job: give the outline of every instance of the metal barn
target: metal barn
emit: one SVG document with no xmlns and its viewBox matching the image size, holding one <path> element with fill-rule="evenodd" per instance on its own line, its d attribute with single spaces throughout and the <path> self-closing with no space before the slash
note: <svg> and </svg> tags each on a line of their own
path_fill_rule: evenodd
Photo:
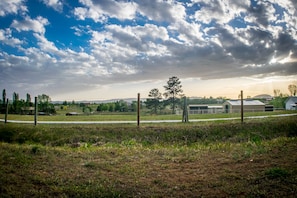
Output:
<svg viewBox="0 0 297 198">
<path fill-rule="evenodd" d="M 265 110 L 265 104 L 258 100 L 250 100 L 246 99 L 248 100 L 243 100 L 243 108 L 244 112 L 264 112 Z M 223 104 L 224 112 L 227 113 L 237 113 L 241 112 L 241 100 L 228 100 Z"/>
</svg>

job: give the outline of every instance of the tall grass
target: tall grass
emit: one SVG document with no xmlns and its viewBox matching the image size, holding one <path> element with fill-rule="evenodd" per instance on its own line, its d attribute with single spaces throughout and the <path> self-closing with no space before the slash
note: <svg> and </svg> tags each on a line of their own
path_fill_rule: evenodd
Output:
<svg viewBox="0 0 297 198">
<path fill-rule="evenodd" d="M 113 143 L 118 144 L 122 142 L 127 142 L 133 140 L 144 146 L 156 144 L 169 145 L 189 145 L 197 143 L 220 142 L 245 142 L 249 141 L 256 142 L 272 139 L 276 137 L 283 136 L 287 137 L 296 136 L 297 130 L 296 116 L 284 118 L 273 118 L 257 120 L 249 120 L 242 124 L 238 121 L 232 121 L 213 124 L 211 123 L 191 123 L 185 124 L 181 123 L 169 124 L 144 124 L 139 128 L 132 124 L 96 125 L 36 125 L 38 126 L 19 124 L 5 124 L 1 123 L 0 134 L 0 141 L 19 143 L 31 143 L 44 145 L 59 146 L 74 144 L 80 142 L 91 144 L 100 144 Z"/>
</svg>

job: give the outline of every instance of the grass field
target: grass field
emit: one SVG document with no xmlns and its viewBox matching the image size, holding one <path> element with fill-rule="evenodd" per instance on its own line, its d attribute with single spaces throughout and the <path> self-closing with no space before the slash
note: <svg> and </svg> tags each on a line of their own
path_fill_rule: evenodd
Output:
<svg viewBox="0 0 297 198">
<path fill-rule="evenodd" d="M 144 124 L 138 128 L 132 124 L 96 125 L 39 125 L 0 123 L 0 189 L 1 197 L 296 197 L 297 190 L 297 116 L 288 117 L 246 120 L 243 125 L 238 121 L 193 123 L 155 124 Z"/>
<path fill-rule="evenodd" d="M 38 121 L 136 121 L 137 117 L 136 113 L 116 113 L 87 115 L 67 116 L 64 114 L 58 113 L 60 114 L 49 116 L 38 116 Z M 190 114 L 188 119 L 199 119 L 220 118 L 225 118 L 240 117 L 240 113 L 222 113 L 218 114 Z M 156 115 L 144 114 L 140 116 L 140 120 L 182 120 L 182 115 Z M 274 115 L 283 114 L 297 113 L 297 111 L 275 111 L 273 112 L 248 112 L 244 114 L 245 117 L 250 116 Z M 12 120 L 33 121 L 34 119 L 34 115 L 22 115 L 8 114 L 8 120 Z M 4 119 L 5 115 L 0 113 L 0 118 Z"/>
</svg>

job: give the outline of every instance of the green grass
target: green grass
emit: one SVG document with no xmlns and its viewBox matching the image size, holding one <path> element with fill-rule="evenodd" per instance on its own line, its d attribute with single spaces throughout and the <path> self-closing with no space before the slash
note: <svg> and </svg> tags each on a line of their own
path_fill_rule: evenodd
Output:
<svg viewBox="0 0 297 198">
<path fill-rule="evenodd" d="M 60 114 L 49 116 L 38 116 L 38 121 L 136 121 L 137 117 L 136 113 L 125 113 L 99 114 L 89 115 L 67 116 L 64 114 Z M 200 119 L 223 118 L 231 118 L 235 117 L 239 118 L 241 116 L 240 113 L 228 113 L 230 114 L 223 113 L 218 114 L 190 114 L 188 119 Z M 142 120 L 182 120 L 182 115 L 158 115 L 142 114 L 140 118 Z M 244 114 L 245 117 L 252 116 L 259 116 L 268 115 L 268 116 L 281 114 L 285 114 L 296 113 L 297 111 L 276 111 L 272 112 L 248 112 Z M 15 120 L 34 121 L 34 115 L 19 115 L 9 114 L 8 117 L 9 120 Z M 5 115 L 0 114 L 0 118 L 4 119 Z"/>
<path fill-rule="evenodd" d="M 41 125 L 0 123 L 0 189 L 1 197 L 169 197 L 294 197 L 297 192 L 297 154 L 296 150 L 297 140 L 297 116 L 288 117 L 246 120 L 243 125 L 238 121 L 231 121 L 219 123 L 211 122 L 202 123 L 144 124 L 139 128 L 132 124 L 98 125 Z"/>
<path fill-rule="evenodd" d="M 211 122 L 199 123 L 189 123 L 147 124 L 143 124 L 138 129 L 134 124 L 92 125 L 35 125 L 13 124 L 9 123 L 7 124 L 1 123 L 0 134 L 0 141 L 16 143 L 30 143 L 46 145 L 61 146 L 65 144 L 70 144 L 80 142 L 84 142 L 92 144 L 98 143 L 102 144 L 109 143 L 114 143 L 116 144 L 127 141 L 134 140 L 143 145 L 164 144 L 190 145 L 195 143 L 222 142 L 240 142 L 251 141 L 256 143 L 264 140 L 282 136 L 296 136 L 296 115 L 285 119 L 288 122 L 279 122 L 280 118 L 273 118 L 257 120 L 248 120 L 243 125 L 238 121 L 232 121 L 213 124 Z"/>
</svg>

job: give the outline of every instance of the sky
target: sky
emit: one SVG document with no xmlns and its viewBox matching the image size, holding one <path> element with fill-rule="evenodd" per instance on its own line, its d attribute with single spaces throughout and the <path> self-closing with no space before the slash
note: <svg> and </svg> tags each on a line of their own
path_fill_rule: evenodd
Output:
<svg viewBox="0 0 297 198">
<path fill-rule="evenodd" d="M 11 98 L 13 92 L 19 93 L 20 97 L 25 99 L 28 92 L 32 97 L 43 94 L 49 95 L 52 100 L 95 100 L 137 97 L 137 93 L 146 98 L 150 90 L 157 88 L 164 94 L 164 87 L 170 77 L 177 76 L 181 82 L 185 96 L 237 98 L 242 89 L 245 97 L 266 94 L 273 95 L 273 89 L 279 89 L 282 93 L 289 94 L 288 85 L 297 82 L 297 0 L 235 0 L 93 0 L 0 0 L 0 90 L 6 89 L 7 96 Z"/>
</svg>

